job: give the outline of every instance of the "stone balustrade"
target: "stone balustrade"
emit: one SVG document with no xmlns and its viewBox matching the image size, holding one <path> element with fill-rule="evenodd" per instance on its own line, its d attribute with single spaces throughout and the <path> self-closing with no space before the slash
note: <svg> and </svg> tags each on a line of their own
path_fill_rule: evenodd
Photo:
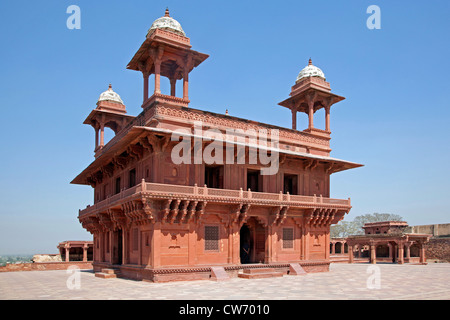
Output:
<svg viewBox="0 0 450 320">
<path fill-rule="evenodd" d="M 315 196 L 294 195 L 279 193 L 274 193 L 256 192 L 249 190 L 245 191 L 241 189 L 239 190 L 209 188 L 206 186 L 200 187 L 196 185 L 191 186 L 151 183 L 143 181 L 141 183 L 133 187 L 123 190 L 119 193 L 79 211 L 80 217 L 90 213 L 105 210 L 113 205 L 119 204 L 123 201 L 127 201 L 144 196 L 148 198 L 159 199 L 170 199 L 193 200 L 206 201 L 210 203 L 218 202 L 221 203 L 244 203 L 256 205 L 270 205 L 309 208 L 322 208 L 351 209 L 351 204 L 350 199 L 334 199 L 313 195 Z"/>
</svg>

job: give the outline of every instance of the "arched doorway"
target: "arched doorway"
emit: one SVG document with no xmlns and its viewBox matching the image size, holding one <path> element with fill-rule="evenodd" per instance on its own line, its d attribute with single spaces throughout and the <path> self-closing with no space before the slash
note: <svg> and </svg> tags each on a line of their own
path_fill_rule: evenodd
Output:
<svg viewBox="0 0 450 320">
<path fill-rule="evenodd" d="M 249 226 L 245 224 L 241 227 L 240 232 L 240 258 L 241 264 L 243 264 L 250 263 L 251 257 L 252 251 L 251 253 L 252 243 L 252 235 Z"/>
<path fill-rule="evenodd" d="M 265 250 L 267 234 L 267 228 L 262 225 L 257 218 L 251 216 L 243 225 L 240 230 L 240 253 L 241 263 L 264 263 L 266 259 L 266 252 Z"/>
</svg>

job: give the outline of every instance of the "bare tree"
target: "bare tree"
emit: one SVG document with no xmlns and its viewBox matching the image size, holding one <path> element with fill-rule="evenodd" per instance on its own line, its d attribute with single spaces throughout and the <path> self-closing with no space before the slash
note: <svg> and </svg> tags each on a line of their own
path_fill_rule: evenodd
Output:
<svg viewBox="0 0 450 320">
<path fill-rule="evenodd" d="M 386 221 L 403 221 L 403 219 L 400 215 L 387 213 L 373 213 L 371 214 L 367 214 L 355 217 L 352 221 L 342 221 L 336 225 L 331 226 L 330 232 L 330 236 L 333 238 L 346 237 L 352 235 L 364 234 L 364 230 L 362 228 L 365 223 L 377 222 Z"/>
</svg>

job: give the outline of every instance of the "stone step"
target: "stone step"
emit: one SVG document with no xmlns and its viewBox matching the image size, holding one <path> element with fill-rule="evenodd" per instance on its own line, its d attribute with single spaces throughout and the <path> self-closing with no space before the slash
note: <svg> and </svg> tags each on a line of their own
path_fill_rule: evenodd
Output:
<svg viewBox="0 0 450 320">
<path fill-rule="evenodd" d="M 266 278 L 279 277 L 283 277 L 283 273 L 281 272 L 270 272 L 262 273 L 264 272 L 261 272 L 257 273 L 240 273 L 239 272 L 238 277 L 248 279 L 257 279 Z"/>
<path fill-rule="evenodd" d="M 98 272 L 96 274 L 95 272 L 95 277 L 97 277 L 105 279 L 113 278 L 117 278 L 117 274 L 111 273 L 113 274 L 108 273 Z"/>
<path fill-rule="evenodd" d="M 101 273 L 110 274 L 119 274 L 120 272 L 120 270 L 111 268 L 102 268 L 101 271 Z"/>
<path fill-rule="evenodd" d="M 247 269 L 243 269 L 243 273 L 248 274 L 252 274 L 267 273 L 271 273 L 276 272 L 274 268 L 249 268 Z"/>
</svg>

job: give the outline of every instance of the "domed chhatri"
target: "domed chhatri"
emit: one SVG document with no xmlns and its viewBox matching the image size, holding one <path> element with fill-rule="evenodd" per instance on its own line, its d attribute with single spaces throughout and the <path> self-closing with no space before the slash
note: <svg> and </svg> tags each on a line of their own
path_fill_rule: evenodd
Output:
<svg viewBox="0 0 450 320">
<path fill-rule="evenodd" d="M 312 64 L 312 60 L 310 58 L 309 61 L 308 66 L 301 70 L 298 76 L 296 81 L 298 81 L 304 78 L 309 77 L 319 77 L 324 79 L 325 81 L 325 76 L 322 70 Z"/>
<path fill-rule="evenodd" d="M 99 96 L 98 102 L 103 101 L 108 101 L 116 103 L 123 104 L 123 102 L 119 95 L 120 94 L 118 94 L 112 90 L 112 88 L 111 84 L 109 84 L 109 88 L 105 92 L 101 93 L 100 98 Z"/>
<path fill-rule="evenodd" d="M 160 29 L 175 33 L 182 36 L 186 37 L 186 35 L 181 26 L 179 22 L 171 17 L 170 17 L 168 8 L 167 10 L 166 8 L 165 14 L 164 16 L 155 20 L 148 31 L 147 36 L 148 37 L 152 34 L 154 30 L 159 29 Z"/>
</svg>

